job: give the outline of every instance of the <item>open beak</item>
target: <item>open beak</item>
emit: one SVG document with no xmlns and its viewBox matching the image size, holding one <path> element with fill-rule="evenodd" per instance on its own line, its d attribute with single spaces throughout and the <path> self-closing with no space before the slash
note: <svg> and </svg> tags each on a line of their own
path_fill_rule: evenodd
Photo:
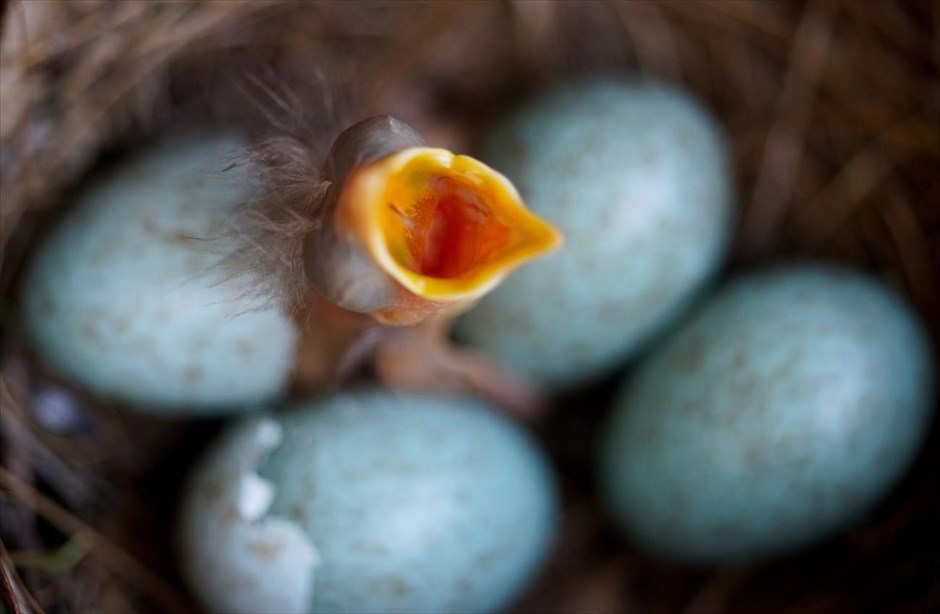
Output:
<svg viewBox="0 0 940 614">
<path fill-rule="evenodd" d="M 461 311 L 495 287 L 514 270 L 530 260 L 555 250 L 562 244 L 562 234 L 527 209 L 509 179 L 475 159 L 437 148 L 409 147 L 352 170 L 346 178 L 335 209 L 336 231 L 356 241 L 378 268 L 398 283 L 403 291 L 389 304 L 371 314 L 380 322 L 394 324 L 414 323 L 434 311 Z"/>
</svg>

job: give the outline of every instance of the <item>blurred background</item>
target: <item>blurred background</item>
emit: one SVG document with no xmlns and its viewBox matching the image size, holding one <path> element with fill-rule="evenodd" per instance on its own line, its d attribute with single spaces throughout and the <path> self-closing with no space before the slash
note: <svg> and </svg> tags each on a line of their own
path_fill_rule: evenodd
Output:
<svg viewBox="0 0 940 614">
<path fill-rule="evenodd" d="M 87 172 L 158 136 L 196 125 L 237 125 L 258 134 L 285 125 L 316 147 L 335 135 L 320 129 L 386 112 L 413 124 L 432 144 L 472 153 L 481 125 L 534 90 L 574 77 L 596 74 L 638 75 L 678 84 L 696 96 L 719 120 L 731 139 L 739 212 L 728 271 L 788 256 L 829 259 L 872 271 L 903 292 L 938 343 L 940 321 L 940 4 L 924 1 L 730 2 L 334 2 L 87 2 L 9 1 L 3 5 L 0 50 L 0 151 L 2 272 L 0 279 L 3 354 L 0 495 L 3 594 L 8 611 L 86 612 L 185 611 L 194 608 L 173 566 L 172 525 L 179 484 L 202 446 L 220 427 L 213 421 L 174 422 L 124 412 L 119 405 L 74 391 L 33 362 L 11 319 L 15 288 L 30 248 Z M 940 451 L 936 424 L 912 472 L 858 527 L 799 555 L 757 566 L 688 568 L 659 562 L 634 550 L 609 523 L 596 498 L 591 443 L 620 372 L 610 380 L 557 398 L 552 413 L 535 428 L 562 482 L 564 512 L 561 535 L 542 574 L 513 612 L 899 611 L 916 612 L 940 609 L 940 494 L 937 487 Z"/>
</svg>

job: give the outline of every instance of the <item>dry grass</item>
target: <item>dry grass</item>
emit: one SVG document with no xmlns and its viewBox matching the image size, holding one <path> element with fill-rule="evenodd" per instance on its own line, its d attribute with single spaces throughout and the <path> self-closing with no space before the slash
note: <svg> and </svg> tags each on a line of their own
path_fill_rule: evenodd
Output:
<svg viewBox="0 0 940 614">
<path fill-rule="evenodd" d="M 940 4 L 919 1 L 547 3 L 309 3 L 251 1 L 156 3 L 93 0 L 85 2 L 11 2 L 4 8 L 0 46 L 0 225 L 3 346 L 0 582 L 13 611 L 180 611 L 187 608 L 168 545 L 176 487 L 193 455 L 217 425 L 162 422 L 126 413 L 106 402 L 67 390 L 66 424 L 48 417 L 50 395 L 66 389 L 29 361 L 9 317 L 16 277 L 36 235 L 88 169 L 155 135 L 197 124 L 239 124 L 257 133 L 288 132 L 316 150 L 334 136 L 323 117 L 352 118 L 388 111 L 415 125 L 433 142 L 466 150 L 491 115 L 540 85 L 575 75 L 619 70 L 683 83 L 724 122 L 733 144 L 741 213 L 731 268 L 790 254 L 835 259 L 874 271 L 902 290 L 927 322 L 936 343 L 940 330 Z M 599 416 L 598 411 L 558 412 L 539 429 L 558 466 L 567 500 L 562 540 L 541 581 L 518 607 L 519 612 L 748 611 L 782 608 L 826 612 L 872 609 L 915 612 L 940 607 L 940 549 L 929 543 L 940 517 L 938 428 L 906 481 L 858 528 L 805 554 L 761 567 L 688 570 L 650 561 L 621 543 L 595 505 L 586 440 Z M 566 397 L 561 404 L 598 406 L 609 390 L 603 386 Z"/>
</svg>

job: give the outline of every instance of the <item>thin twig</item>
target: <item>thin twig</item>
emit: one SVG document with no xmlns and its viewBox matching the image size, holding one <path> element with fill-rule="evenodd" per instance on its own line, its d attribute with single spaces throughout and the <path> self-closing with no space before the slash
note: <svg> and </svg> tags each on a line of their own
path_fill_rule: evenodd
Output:
<svg viewBox="0 0 940 614">
<path fill-rule="evenodd" d="M 917 117 L 896 125 L 874 138 L 851 156 L 838 172 L 818 193 L 809 199 L 802 215 L 796 216 L 794 224 L 807 245 L 817 247 L 830 238 L 837 229 L 849 219 L 866 197 L 884 181 L 898 165 L 902 164 L 912 153 L 908 150 L 893 150 L 885 145 L 894 132 L 904 132 L 910 122 L 920 123 Z M 818 214 L 824 212 L 824 216 Z"/>
<path fill-rule="evenodd" d="M 33 509 L 42 517 L 67 535 L 80 533 L 87 537 L 92 552 L 98 560 L 113 572 L 152 597 L 169 611 L 177 612 L 187 610 L 186 601 L 173 587 L 120 547 L 54 501 L 43 495 L 31 486 L 22 481 L 4 468 L 0 468 L 0 485 L 7 489 L 17 500 Z"/>
<path fill-rule="evenodd" d="M 1 539 L 0 541 L 0 580 L 10 597 L 10 605 L 13 610 L 13 614 L 44 614 L 44 610 L 26 587 L 19 576 L 7 550 Z"/>
<path fill-rule="evenodd" d="M 629 3 L 614 5 L 615 13 L 628 36 L 633 42 L 639 67 L 644 74 L 679 80 L 683 71 L 681 55 L 678 50 L 677 38 L 669 19 L 665 17 L 660 6 L 656 4 L 634 4 Z"/>
<path fill-rule="evenodd" d="M 816 92 L 824 69 L 832 37 L 832 8 L 828 2 L 816 2 L 809 5 L 802 16 L 795 33 L 783 86 L 777 105 L 774 122 L 769 133 L 751 198 L 750 215 L 744 219 L 742 249 L 747 254 L 759 253 L 766 250 L 777 231 L 790 199 L 807 138 L 807 133 L 815 104 Z"/>
<path fill-rule="evenodd" d="M 920 306 L 923 313 L 940 313 L 940 291 L 935 284 L 923 283 L 923 280 L 940 279 L 940 272 L 933 269 L 931 258 L 931 246 L 908 203 L 896 198 L 889 200 L 878 210 L 898 256 L 908 289 L 916 305 Z"/>
</svg>

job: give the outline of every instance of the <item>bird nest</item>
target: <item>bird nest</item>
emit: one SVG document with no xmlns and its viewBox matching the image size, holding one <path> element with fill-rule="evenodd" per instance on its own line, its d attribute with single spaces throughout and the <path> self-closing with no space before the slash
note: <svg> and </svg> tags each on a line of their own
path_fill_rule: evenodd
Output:
<svg viewBox="0 0 940 614">
<path fill-rule="evenodd" d="M 332 139 L 334 126 L 375 113 L 393 114 L 415 125 L 434 144 L 472 152 L 474 135 L 498 111 L 545 84 L 588 74 L 637 74 L 683 85 L 717 116 L 730 135 L 740 210 L 728 270 L 780 256 L 802 256 L 843 262 L 874 272 L 902 292 L 927 324 L 936 347 L 940 330 L 940 118 L 937 34 L 940 10 L 933 2 L 837 2 L 427 3 L 299 3 L 293 2 L 121 3 L 93 0 L 86 2 L 9 2 L 2 12 L 0 139 L 3 353 L 2 394 L 2 585 L 8 611 L 184 611 L 193 607 L 176 573 L 170 545 L 177 489 L 195 455 L 218 428 L 218 423 L 171 421 L 124 412 L 117 404 L 71 389 L 32 361 L 11 318 L 17 279 L 33 243 L 87 171 L 160 134 L 193 125 L 237 125 L 255 131 L 285 126 L 312 143 Z M 930 542 L 940 518 L 940 443 L 936 426 L 908 476 L 859 526 L 804 553 L 763 565 L 693 568 L 664 565 L 634 550 L 612 529 L 595 500 L 589 443 L 612 387 L 609 381 L 564 396 L 536 430 L 553 459 L 565 497 L 561 536 L 539 579 L 513 610 L 518 612 L 751 611 L 774 609 L 844 612 L 864 609 L 918 611 L 940 606 L 940 551 Z"/>
</svg>

